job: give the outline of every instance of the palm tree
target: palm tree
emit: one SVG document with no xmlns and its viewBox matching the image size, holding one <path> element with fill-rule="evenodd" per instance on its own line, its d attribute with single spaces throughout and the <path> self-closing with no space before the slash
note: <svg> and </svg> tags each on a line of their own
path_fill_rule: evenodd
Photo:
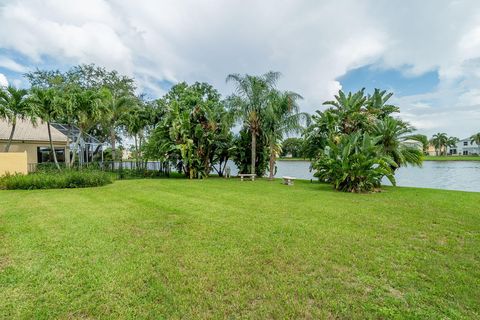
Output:
<svg viewBox="0 0 480 320">
<path fill-rule="evenodd" d="M 116 145 L 117 135 L 116 130 L 120 124 L 122 117 L 130 111 L 137 104 L 134 98 L 129 94 L 125 93 L 115 94 L 110 90 L 106 90 L 104 98 L 104 102 L 108 111 L 105 116 L 104 121 L 109 133 L 110 137 L 110 141 L 112 152 L 112 160 L 115 161 L 116 159 Z"/>
<path fill-rule="evenodd" d="M 473 144 L 475 143 L 480 146 L 480 132 L 479 132 L 475 134 L 470 137 L 470 143 Z"/>
<path fill-rule="evenodd" d="M 56 153 L 53 144 L 51 132 L 51 123 L 57 119 L 61 116 L 62 112 L 58 106 L 56 99 L 56 93 L 54 89 L 41 89 L 37 88 L 32 90 L 32 93 L 29 101 L 38 111 L 38 115 L 41 120 L 47 124 L 48 134 L 49 138 L 50 150 L 52 156 L 55 164 L 58 170 L 61 170 L 57 160 Z"/>
<path fill-rule="evenodd" d="M 226 81 L 235 83 L 236 93 L 229 98 L 229 103 L 236 118 L 243 120 L 243 124 L 247 127 L 251 135 L 251 173 L 255 174 L 257 138 L 260 132 L 264 115 L 271 97 L 271 92 L 280 76 L 279 72 L 269 72 L 261 76 L 257 76 L 234 74 L 228 75 Z"/>
<path fill-rule="evenodd" d="M 301 124 L 302 120 L 308 124 L 310 117 L 308 114 L 299 112 L 299 107 L 296 101 L 304 98 L 295 92 L 281 92 L 276 90 L 272 92 L 271 101 L 267 110 L 263 129 L 269 148 L 270 157 L 269 166 L 269 178 L 271 181 L 274 177 L 274 172 L 276 157 L 281 151 L 281 146 L 280 142 L 286 134 L 295 133 L 299 133 L 302 127 Z"/>
<path fill-rule="evenodd" d="M 399 112 L 399 108 L 395 105 L 387 104 L 388 100 L 393 96 L 392 92 L 389 93 L 385 90 L 375 89 L 373 95 L 368 95 L 366 103 L 366 108 L 369 113 L 376 116 L 376 118 L 383 119 L 388 116 L 392 113 Z"/>
<path fill-rule="evenodd" d="M 448 137 L 446 133 L 436 133 L 438 134 L 434 134 L 431 140 L 432 145 L 434 146 L 435 150 L 437 156 L 443 152 L 442 149 L 446 148 Z"/>
<path fill-rule="evenodd" d="M 339 130 L 344 134 L 350 134 L 356 131 L 365 129 L 371 123 L 366 107 L 367 98 L 364 94 L 364 89 L 357 92 L 345 94 L 341 89 L 337 95 L 335 95 L 335 100 L 331 101 L 326 101 L 322 104 L 334 107 L 329 110 L 337 115 L 337 121 L 339 121 Z"/>
<path fill-rule="evenodd" d="M 448 147 L 453 148 L 451 147 L 456 147 L 456 145 L 460 140 L 459 138 L 455 137 L 451 136 L 453 137 L 448 137 L 448 138 L 445 145 L 445 154 L 447 153 L 447 149 L 446 148 Z"/>
<path fill-rule="evenodd" d="M 393 171 L 400 167 L 408 165 L 421 166 L 423 159 L 421 149 L 408 143 L 409 140 L 414 140 L 422 143 L 421 139 L 418 139 L 418 135 L 412 135 L 414 128 L 402 121 L 391 117 L 387 117 L 382 120 L 379 120 L 373 128 L 372 133 L 378 139 L 377 144 L 383 154 L 391 158 L 396 164 L 396 166 L 391 166 Z"/>
<path fill-rule="evenodd" d="M 76 101 L 76 124 L 79 130 L 78 136 L 75 143 L 71 163 L 72 165 L 74 163 L 80 140 L 82 139 L 84 134 L 96 124 L 103 119 L 108 112 L 108 110 L 102 99 L 104 96 L 104 91 L 99 91 L 92 89 L 84 89 L 77 94 Z"/>
<path fill-rule="evenodd" d="M 28 91 L 24 89 L 18 89 L 12 86 L 9 86 L 5 88 L 0 88 L 0 105 L 3 106 L 3 112 L 0 111 L 0 115 L 13 125 L 10 134 L 8 142 L 5 148 L 4 152 L 8 152 L 10 148 L 16 128 L 18 118 L 22 119 L 29 118 L 32 123 L 35 123 L 35 111 L 31 104 L 28 103 Z"/>
</svg>

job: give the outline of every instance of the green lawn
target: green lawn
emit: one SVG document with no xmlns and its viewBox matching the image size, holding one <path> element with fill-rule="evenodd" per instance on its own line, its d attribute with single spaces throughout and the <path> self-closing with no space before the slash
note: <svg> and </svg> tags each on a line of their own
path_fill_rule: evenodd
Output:
<svg viewBox="0 0 480 320">
<path fill-rule="evenodd" d="M 426 161 L 480 161 L 480 156 L 427 156 L 423 159 Z"/>
<path fill-rule="evenodd" d="M 159 179 L 119 181 L 104 187 L 88 189 L 22 191 L 0 191 L 0 318 L 44 319 L 59 318 L 148 318 L 152 319 L 241 318 L 361 318 L 471 319 L 480 317 L 480 193 L 473 193 L 407 188 L 389 188 L 379 194 L 346 194 L 332 191 L 329 186 L 301 181 L 289 188 L 278 181 L 241 182 L 237 180 L 210 179 L 206 180 Z"/>
</svg>

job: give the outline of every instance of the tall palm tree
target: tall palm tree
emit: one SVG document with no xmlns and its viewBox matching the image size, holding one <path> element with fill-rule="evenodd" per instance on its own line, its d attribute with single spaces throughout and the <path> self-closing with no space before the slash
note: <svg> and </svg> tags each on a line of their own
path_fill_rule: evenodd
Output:
<svg viewBox="0 0 480 320">
<path fill-rule="evenodd" d="M 8 152 L 10 148 L 16 128 L 17 122 L 19 118 L 23 120 L 27 118 L 35 124 L 35 108 L 33 108 L 31 104 L 28 103 L 28 91 L 24 89 L 18 89 L 12 86 L 9 86 L 4 88 L 0 88 L 0 105 L 3 106 L 4 111 L 0 115 L 13 125 L 10 134 L 7 145 L 6 144 L 4 152 Z"/>
<path fill-rule="evenodd" d="M 76 98 L 76 124 L 79 130 L 78 136 L 75 143 L 71 163 L 72 165 L 74 163 L 80 140 L 83 138 L 84 134 L 105 117 L 109 110 L 103 102 L 104 91 L 99 91 L 92 89 L 85 89 L 80 91 Z"/>
<path fill-rule="evenodd" d="M 302 121 L 309 125 L 310 117 L 308 114 L 299 112 L 298 100 L 303 99 L 300 95 L 294 92 L 281 92 L 276 90 L 272 92 L 271 101 L 265 115 L 264 126 L 263 130 L 269 147 L 270 158 L 269 165 L 269 178 L 271 181 L 274 177 L 274 172 L 276 157 L 281 151 L 281 147 L 280 142 L 286 134 L 295 133 L 299 133 L 302 127 Z"/>
<path fill-rule="evenodd" d="M 115 161 L 116 159 L 116 147 L 117 133 L 116 131 L 121 122 L 123 117 L 137 105 L 137 101 L 129 93 L 123 92 L 115 93 L 107 89 L 104 96 L 104 102 L 108 111 L 105 115 L 104 122 L 109 132 L 110 137 L 110 141 L 112 152 L 112 160 Z"/>
<path fill-rule="evenodd" d="M 32 89 L 32 93 L 29 101 L 38 111 L 38 115 L 41 120 L 47 124 L 48 134 L 49 138 L 50 150 L 52 156 L 55 164 L 58 170 L 61 170 L 57 159 L 55 150 L 53 144 L 51 132 L 51 123 L 59 118 L 62 114 L 62 110 L 58 106 L 56 99 L 56 93 L 54 89 L 42 89 L 36 88 Z"/>
<path fill-rule="evenodd" d="M 233 74 L 228 75 L 226 82 L 235 82 L 235 94 L 229 98 L 229 103 L 233 112 L 237 119 L 243 120 L 243 124 L 247 127 L 251 134 L 251 173 L 255 174 L 257 138 L 261 129 L 266 108 L 267 109 L 272 90 L 275 86 L 280 76 L 280 72 L 269 72 L 260 76 Z"/>
<path fill-rule="evenodd" d="M 422 164 L 423 158 L 422 150 L 408 143 L 408 140 L 414 140 L 422 143 L 421 139 L 416 135 L 412 135 L 414 128 L 402 121 L 391 117 L 387 117 L 378 121 L 372 130 L 373 135 L 377 137 L 378 140 L 376 144 L 379 146 L 383 154 L 392 158 L 396 165 L 390 168 L 394 171 L 400 167 L 408 165 L 420 166 Z"/>
<path fill-rule="evenodd" d="M 431 140 L 432 145 L 434 146 L 435 150 L 437 156 L 438 156 L 440 152 L 440 156 L 441 155 L 443 151 L 441 150 L 446 149 L 448 138 L 448 137 L 446 133 L 436 133 L 438 134 L 434 134 Z"/>
</svg>

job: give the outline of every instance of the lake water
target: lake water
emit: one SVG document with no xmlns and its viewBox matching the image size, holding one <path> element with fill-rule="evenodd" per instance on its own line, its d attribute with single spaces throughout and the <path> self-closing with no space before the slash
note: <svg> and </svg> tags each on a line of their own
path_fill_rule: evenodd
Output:
<svg viewBox="0 0 480 320">
<path fill-rule="evenodd" d="M 468 191 L 480 192 L 480 161 L 424 161 L 422 168 L 412 167 L 400 168 L 395 175 L 398 186 L 403 186 L 427 188 Z M 311 163 L 307 161 L 277 161 L 277 170 L 276 177 L 291 176 L 301 179 L 315 179 L 309 169 Z M 237 171 L 233 162 L 230 166 L 232 170 L 232 175 L 236 175 Z M 390 185 L 389 180 L 385 180 L 384 185 Z"/>
</svg>

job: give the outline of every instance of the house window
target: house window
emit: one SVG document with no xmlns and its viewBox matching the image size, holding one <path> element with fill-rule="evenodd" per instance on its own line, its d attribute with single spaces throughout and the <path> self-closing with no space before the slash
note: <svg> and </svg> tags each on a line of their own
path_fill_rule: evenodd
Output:
<svg viewBox="0 0 480 320">
<path fill-rule="evenodd" d="M 468 155 L 468 151 L 466 150 L 464 150 L 463 153 L 463 155 Z"/>
<path fill-rule="evenodd" d="M 468 146 L 468 141 L 464 141 L 463 144 L 464 146 Z"/>
<path fill-rule="evenodd" d="M 38 147 L 37 150 L 37 157 L 38 163 L 53 162 L 54 162 L 53 156 L 51 155 L 50 148 L 42 147 Z M 55 148 L 56 157 L 58 162 L 65 162 L 65 149 L 63 148 Z"/>
<path fill-rule="evenodd" d="M 457 150 L 455 149 L 450 149 L 450 154 L 454 155 L 457 154 Z"/>
</svg>

